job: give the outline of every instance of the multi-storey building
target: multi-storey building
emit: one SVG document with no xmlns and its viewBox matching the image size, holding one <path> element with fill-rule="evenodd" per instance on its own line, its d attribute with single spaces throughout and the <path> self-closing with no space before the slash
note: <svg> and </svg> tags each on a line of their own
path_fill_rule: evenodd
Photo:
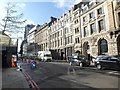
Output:
<svg viewBox="0 0 120 90">
<path fill-rule="evenodd" d="M 27 45 L 28 45 L 27 41 L 27 37 L 29 33 L 29 31 L 36 25 L 30 24 L 29 24 L 25 26 L 24 37 L 24 39 L 21 45 L 21 50 L 20 51 L 22 55 L 26 56 L 27 54 Z"/>
<path fill-rule="evenodd" d="M 35 44 L 36 42 L 39 46 L 37 50 L 44 51 L 50 50 L 48 48 L 48 35 L 49 37 L 48 32 L 48 23 L 46 23 L 38 27 L 36 32 L 35 35 Z"/>
<path fill-rule="evenodd" d="M 120 53 L 120 47 L 119 49 L 120 43 L 119 44 L 120 38 L 119 34 L 120 20 L 120 9 L 119 11 L 120 5 L 120 1 L 118 0 L 110 0 L 112 1 L 107 0 L 103 0 L 99 2 L 97 0 L 93 0 L 89 2 L 81 2 L 78 4 L 74 5 L 74 6 L 70 11 L 69 9 L 69 13 L 64 14 L 61 18 L 52 24 L 51 28 L 50 37 L 51 35 L 50 43 L 51 49 L 57 50 L 59 52 L 60 49 L 65 55 L 65 57 L 70 55 L 75 52 L 83 54 L 89 59 L 90 59 L 90 56 L 96 56 L 102 54 L 104 54 L 115 55 Z M 63 27 L 62 25 L 63 22 Z"/>
<path fill-rule="evenodd" d="M 27 24 L 25 27 L 24 37 L 24 41 L 26 39 L 28 34 L 29 34 L 29 31 L 34 27 L 36 26 L 32 24 Z"/>
<path fill-rule="evenodd" d="M 82 54 L 82 40 L 81 42 L 82 35 L 81 24 L 80 20 L 81 21 L 80 17 L 81 11 L 83 6 L 88 5 L 89 2 L 87 1 L 83 1 L 85 2 L 81 2 L 75 5 L 74 4 L 73 11 L 73 24 L 74 28 L 73 29 L 74 33 L 73 31 L 74 39 L 74 49 L 76 53 Z"/>
<path fill-rule="evenodd" d="M 50 33 L 49 31 L 50 35 L 50 49 L 55 51 L 60 57 L 58 57 L 58 59 L 62 59 L 66 57 L 67 56 L 73 55 L 72 54 L 74 50 L 73 45 L 74 45 L 73 40 L 73 31 L 72 27 L 73 29 L 73 25 L 72 18 L 73 20 L 72 15 L 72 10 L 68 10 L 70 11 L 68 12 L 55 21 L 54 21 L 50 27 Z"/>
<path fill-rule="evenodd" d="M 120 40 L 119 35 L 112 37 L 111 38 L 110 32 L 112 31 L 116 31 L 118 27 L 119 29 L 118 23 L 120 23 L 116 20 L 114 19 L 118 17 L 119 13 L 117 14 L 115 10 L 116 5 L 118 2 L 117 0 L 113 0 L 109 1 L 110 0 L 104 0 L 100 2 L 96 2 L 96 0 L 89 2 L 89 4 L 84 5 L 80 8 L 82 8 L 80 11 L 80 19 L 81 27 L 80 25 L 82 37 L 81 36 L 82 51 L 82 55 L 83 53 L 86 57 L 90 58 L 90 56 L 96 56 L 102 54 L 104 54 L 115 55 L 119 53 L 119 46 L 120 44 L 117 42 Z"/>
<path fill-rule="evenodd" d="M 102 1 L 95 0 L 91 0 L 89 1 L 84 1 L 77 4 L 72 7 L 71 10 L 70 10 L 58 19 L 53 21 L 50 23 L 40 26 L 36 33 L 35 34 L 35 41 L 39 46 L 40 44 L 40 50 L 51 50 L 57 58 L 54 57 L 54 59 L 66 59 L 66 57 L 71 55 L 75 53 L 75 52 L 78 53 L 85 55 L 89 60 L 91 56 L 96 57 L 97 55 L 104 54 L 115 55 L 120 54 L 120 0 L 100 0 Z"/>
<path fill-rule="evenodd" d="M 27 48 L 27 54 L 31 55 L 29 56 L 35 55 L 36 51 L 35 53 L 35 34 L 37 26 L 36 26 L 32 28 L 29 32 L 27 36 L 27 45 L 28 43 Z"/>
</svg>

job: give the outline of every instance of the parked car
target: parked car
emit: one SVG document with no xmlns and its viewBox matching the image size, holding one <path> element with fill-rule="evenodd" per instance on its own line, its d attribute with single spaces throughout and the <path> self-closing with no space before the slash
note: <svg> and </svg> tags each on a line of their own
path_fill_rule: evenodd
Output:
<svg viewBox="0 0 120 90">
<path fill-rule="evenodd" d="M 112 56 L 106 55 L 101 55 L 97 57 L 96 56 L 95 65 L 97 68 L 98 69 L 105 69 L 103 68 L 112 69 L 118 69 L 116 70 L 120 69 L 120 60 L 117 58 Z"/>
<path fill-rule="evenodd" d="M 69 56 L 68 61 L 70 65 L 79 65 L 81 67 L 85 66 L 89 66 L 90 65 L 90 61 L 85 58 L 85 56 L 81 55 L 72 55 L 74 56 Z"/>
</svg>

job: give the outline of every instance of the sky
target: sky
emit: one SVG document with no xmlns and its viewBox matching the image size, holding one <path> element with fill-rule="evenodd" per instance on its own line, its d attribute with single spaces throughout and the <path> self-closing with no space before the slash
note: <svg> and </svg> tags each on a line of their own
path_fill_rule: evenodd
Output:
<svg viewBox="0 0 120 90">
<path fill-rule="evenodd" d="M 24 13 L 24 18 L 28 18 L 26 19 L 33 21 L 33 23 L 38 24 L 43 24 L 50 21 L 50 17 L 52 16 L 56 17 L 60 17 L 63 13 L 64 12 L 64 8 L 62 9 L 63 8 L 58 8 L 53 4 L 55 3 L 47 2 L 28 2 L 30 3 L 25 3 L 27 8 L 25 8 L 25 9 L 23 13 Z"/>
<path fill-rule="evenodd" d="M 52 16 L 58 18 L 59 18 L 66 12 L 70 9 L 71 9 L 73 5 L 78 3 L 79 2 L 81 1 L 79 0 L 36 0 L 32 1 L 34 0 L 29 0 L 29 2 L 26 0 L 22 1 L 24 0 L 0 0 L 1 4 L 0 2 L 0 22 L 1 24 L 1 20 L 5 15 L 6 14 L 5 11 L 4 6 L 5 8 L 6 2 L 10 1 L 9 2 L 17 3 L 16 11 L 17 9 L 18 11 L 18 13 L 22 13 L 24 14 L 23 19 L 26 19 L 27 21 L 25 25 L 28 24 L 32 24 L 36 25 L 39 24 L 41 25 L 45 23 L 50 21 L 50 17 Z M 19 47 L 18 51 L 20 50 L 20 46 L 23 39 L 23 38 L 19 40 Z M 18 35 L 17 36 L 18 38 L 19 36 L 22 37 L 24 36 L 24 31 L 23 29 L 23 33 L 22 33 Z M 15 37 L 16 37 L 16 35 L 14 35 Z"/>
</svg>

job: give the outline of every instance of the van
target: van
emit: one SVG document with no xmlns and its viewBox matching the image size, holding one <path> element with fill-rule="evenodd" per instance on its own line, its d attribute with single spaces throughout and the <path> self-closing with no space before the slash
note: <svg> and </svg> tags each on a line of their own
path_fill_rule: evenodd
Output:
<svg viewBox="0 0 120 90">
<path fill-rule="evenodd" d="M 38 51 L 37 56 L 39 60 L 43 61 L 47 62 L 45 61 L 50 61 L 51 63 L 52 59 L 52 56 L 50 51 Z"/>
</svg>

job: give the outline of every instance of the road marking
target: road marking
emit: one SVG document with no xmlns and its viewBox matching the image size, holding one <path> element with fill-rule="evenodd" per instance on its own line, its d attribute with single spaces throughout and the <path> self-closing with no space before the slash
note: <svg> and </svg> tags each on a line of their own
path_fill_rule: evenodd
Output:
<svg viewBox="0 0 120 90">
<path fill-rule="evenodd" d="M 107 73 L 111 74 L 120 75 L 120 73 L 117 71 L 111 71 Z"/>
<path fill-rule="evenodd" d="M 77 82 L 78 81 L 72 80 L 69 81 L 73 82 Z"/>
<path fill-rule="evenodd" d="M 111 72 L 107 72 L 111 74 L 112 73 L 116 73 L 118 71 L 109 71 Z"/>
</svg>

